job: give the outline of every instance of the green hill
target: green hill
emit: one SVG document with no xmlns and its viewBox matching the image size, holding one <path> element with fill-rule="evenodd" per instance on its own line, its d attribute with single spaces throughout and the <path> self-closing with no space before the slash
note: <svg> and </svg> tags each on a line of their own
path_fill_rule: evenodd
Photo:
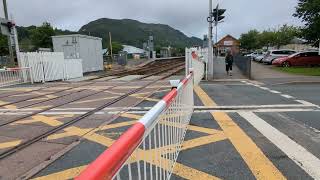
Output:
<svg viewBox="0 0 320 180">
<path fill-rule="evenodd" d="M 91 22 L 83 26 L 79 31 L 79 33 L 84 34 L 95 36 L 103 38 L 104 45 L 108 40 L 108 33 L 111 32 L 113 41 L 116 41 L 125 44 L 131 45 L 142 48 L 143 43 L 147 41 L 149 36 L 152 35 L 154 36 L 155 46 L 158 47 L 165 46 L 180 47 L 180 48 L 188 46 L 197 45 L 202 45 L 202 40 L 198 38 L 194 37 L 188 37 L 180 31 L 173 28 L 167 25 L 159 24 L 149 24 L 140 22 L 135 20 L 125 19 L 120 20 L 103 18 Z"/>
</svg>

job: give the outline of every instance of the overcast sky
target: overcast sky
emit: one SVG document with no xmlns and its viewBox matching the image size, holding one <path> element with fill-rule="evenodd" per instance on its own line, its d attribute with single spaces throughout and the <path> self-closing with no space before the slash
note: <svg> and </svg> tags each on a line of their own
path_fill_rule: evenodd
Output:
<svg viewBox="0 0 320 180">
<path fill-rule="evenodd" d="M 120 19 L 124 18 L 135 19 L 143 22 L 167 24 L 183 32 L 189 36 L 194 36 L 202 38 L 208 31 L 206 19 L 208 15 L 208 0 L 26 0 L 8 0 L 9 13 L 13 15 L 18 25 L 28 26 L 29 25 L 38 25 L 45 21 L 49 22 L 55 27 L 72 30 L 77 30 L 83 25 L 93 20 L 104 17 L 109 18 Z M 230 34 L 238 38 L 240 34 L 254 28 L 260 30 L 277 27 L 286 23 L 288 24 L 301 25 L 300 20 L 296 18 L 292 17 L 298 0 L 213 0 L 214 7 L 219 2 L 220 6 L 227 9 L 225 22 L 220 25 L 219 30 L 219 37 L 226 34 Z"/>
</svg>

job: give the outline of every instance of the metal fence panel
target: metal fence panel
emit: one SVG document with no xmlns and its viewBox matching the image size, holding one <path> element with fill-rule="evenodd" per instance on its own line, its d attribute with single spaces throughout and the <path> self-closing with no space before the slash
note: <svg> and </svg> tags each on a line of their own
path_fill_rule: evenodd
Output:
<svg viewBox="0 0 320 180">
<path fill-rule="evenodd" d="M 2 87 L 14 85 L 26 83 L 33 83 L 33 80 L 31 76 L 31 72 L 30 68 L 8 68 L 6 69 L 0 69 L 0 87 Z"/>
<path fill-rule="evenodd" d="M 234 61 L 237 66 L 244 75 L 250 79 L 252 78 L 251 75 L 251 59 L 249 57 L 245 57 L 240 55 L 235 55 L 234 57 Z"/>
<path fill-rule="evenodd" d="M 23 66 L 32 68 L 32 76 L 35 82 L 42 82 L 59 80 L 63 80 L 81 77 L 83 76 L 82 61 L 81 59 L 64 59 L 64 54 L 61 52 L 43 52 L 39 53 L 34 52 L 30 53 L 20 53 L 22 67 Z"/>
</svg>

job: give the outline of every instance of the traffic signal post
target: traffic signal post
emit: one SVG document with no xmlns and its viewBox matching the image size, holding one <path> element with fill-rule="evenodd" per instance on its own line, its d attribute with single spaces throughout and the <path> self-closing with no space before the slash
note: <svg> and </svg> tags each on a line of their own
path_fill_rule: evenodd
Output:
<svg viewBox="0 0 320 180">
<path fill-rule="evenodd" d="M 218 26 L 219 22 L 223 22 L 221 21 L 226 17 L 222 15 L 226 12 L 226 9 L 219 9 L 219 3 L 214 10 L 213 8 L 212 10 L 212 0 L 209 0 L 209 15 L 207 18 L 207 22 L 209 23 L 209 27 L 208 38 L 209 38 L 208 45 L 209 50 L 208 59 L 208 65 L 207 63 L 208 69 L 207 67 L 208 71 L 207 74 L 208 80 L 213 79 L 213 45 L 212 41 L 213 35 L 212 29 L 213 31 L 213 22 L 216 28 L 215 41 L 217 44 L 217 34 Z"/>
</svg>

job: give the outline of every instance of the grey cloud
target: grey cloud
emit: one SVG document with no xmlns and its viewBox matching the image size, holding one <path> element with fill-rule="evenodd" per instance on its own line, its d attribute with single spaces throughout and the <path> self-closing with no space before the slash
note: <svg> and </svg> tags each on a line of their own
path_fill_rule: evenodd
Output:
<svg viewBox="0 0 320 180">
<path fill-rule="evenodd" d="M 8 0 L 9 10 L 14 16 L 18 25 L 38 25 L 45 21 L 49 21 L 56 27 L 64 29 L 77 30 L 83 25 L 95 19 L 104 17 L 117 19 L 126 18 L 139 20 L 143 22 L 167 24 L 175 28 L 180 30 L 190 36 L 202 37 L 208 31 L 206 19 L 208 15 L 208 0 L 203 0 L 197 1 L 193 0 L 27 0 Z M 254 28 L 260 30 L 276 27 L 285 23 L 299 25 L 301 24 L 299 20 L 292 17 L 297 0 L 226 0 L 220 0 L 219 2 L 222 7 L 227 9 L 225 22 L 219 25 L 219 37 L 229 34 L 239 37 L 240 34 Z M 214 0 L 214 5 L 218 2 Z"/>
</svg>

